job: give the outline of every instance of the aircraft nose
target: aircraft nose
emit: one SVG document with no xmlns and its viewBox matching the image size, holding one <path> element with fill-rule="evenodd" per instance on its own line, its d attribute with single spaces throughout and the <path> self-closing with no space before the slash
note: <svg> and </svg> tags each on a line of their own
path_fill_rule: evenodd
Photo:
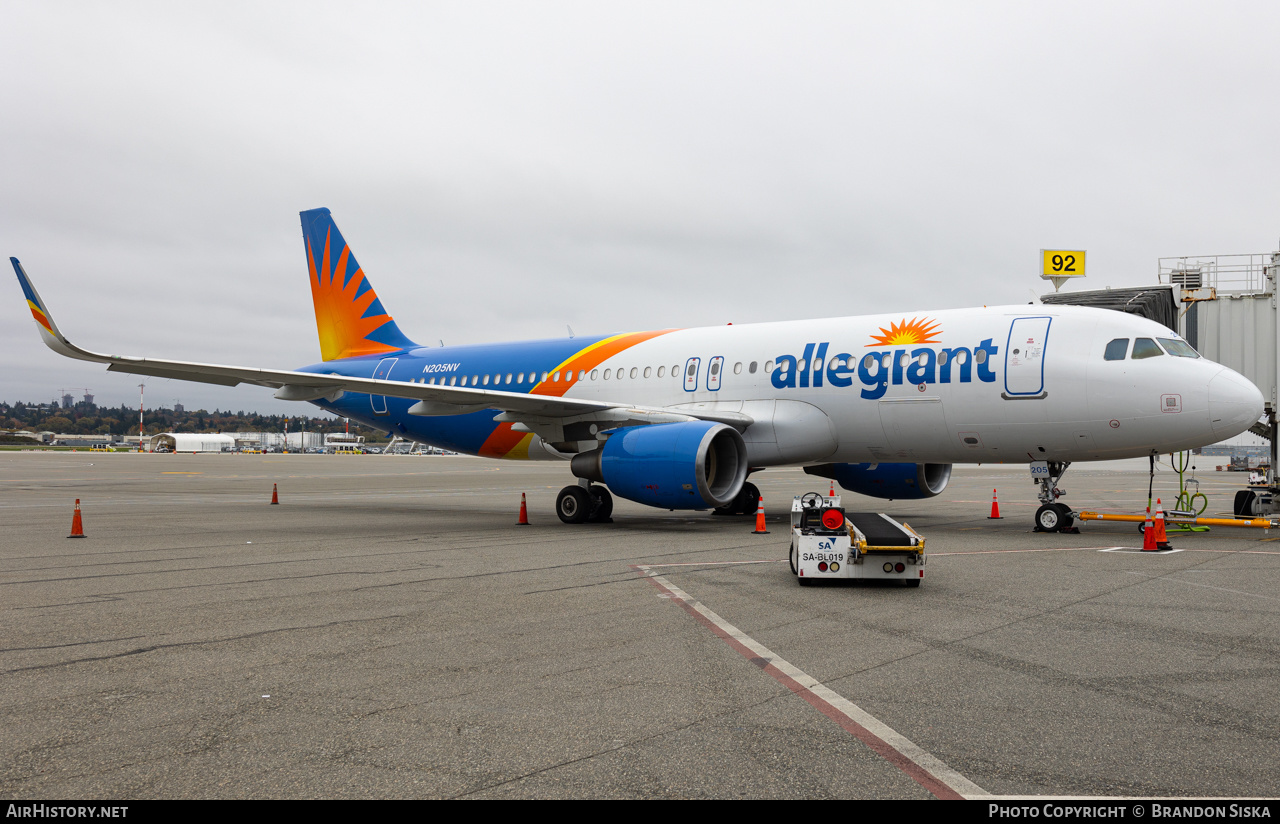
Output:
<svg viewBox="0 0 1280 824">
<path fill-rule="evenodd" d="M 1224 369 L 1210 381 L 1208 389 L 1209 408 L 1212 428 L 1219 437 L 1228 438 L 1241 433 L 1257 422 L 1265 411 L 1263 395 L 1257 387 L 1246 378 L 1230 369 Z"/>
</svg>

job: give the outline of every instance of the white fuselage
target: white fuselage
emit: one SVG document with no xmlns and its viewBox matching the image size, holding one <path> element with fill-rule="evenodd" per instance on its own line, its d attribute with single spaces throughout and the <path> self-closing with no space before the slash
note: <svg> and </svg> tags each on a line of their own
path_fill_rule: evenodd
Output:
<svg viewBox="0 0 1280 824">
<path fill-rule="evenodd" d="M 673 410 L 740 412 L 756 421 L 743 433 L 752 466 L 815 462 L 1011 462 L 1115 459 L 1182 450 L 1220 441 L 1247 429 L 1263 412 L 1262 394 L 1242 376 L 1206 359 L 1163 354 L 1143 359 L 1104 359 L 1109 342 L 1179 338 L 1161 324 L 1115 311 L 1066 306 L 1003 306 L 902 315 L 884 315 L 674 330 L 630 347 L 574 379 L 562 397 L 624 402 Z M 900 339 L 927 341 L 894 343 L 895 325 Z"/>
</svg>

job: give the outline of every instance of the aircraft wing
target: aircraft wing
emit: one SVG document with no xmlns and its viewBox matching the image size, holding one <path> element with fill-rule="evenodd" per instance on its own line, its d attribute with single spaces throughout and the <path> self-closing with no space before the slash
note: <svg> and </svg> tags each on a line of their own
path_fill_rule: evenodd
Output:
<svg viewBox="0 0 1280 824">
<path fill-rule="evenodd" d="M 60 331 L 17 258 L 10 258 L 44 342 L 54 351 L 67 357 L 104 364 L 110 371 L 231 386 L 247 383 L 276 389 L 275 398 L 302 401 L 323 399 L 335 400 L 345 391 L 418 400 L 409 413 L 430 416 L 463 414 L 484 409 L 500 409 L 499 421 L 524 422 L 534 428 L 547 419 L 562 423 L 596 420 L 617 426 L 684 421 L 699 419 L 724 423 L 743 429 L 754 421 L 748 416 L 733 412 L 693 413 L 618 403 L 489 390 L 477 388 L 436 385 L 285 370 L 279 370 L 96 353 L 71 343 Z"/>
</svg>

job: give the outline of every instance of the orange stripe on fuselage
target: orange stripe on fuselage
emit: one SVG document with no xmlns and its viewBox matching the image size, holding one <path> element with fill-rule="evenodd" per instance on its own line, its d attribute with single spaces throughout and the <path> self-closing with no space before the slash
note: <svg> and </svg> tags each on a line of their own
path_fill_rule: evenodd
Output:
<svg viewBox="0 0 1280 824">
<path fill-rule="evenodd" d="M 570 357 L 550 371 L 548 380 L 542 381 L 531 390 L 530 394 L 544 395 L 560 397 L 573 385 L 576 372 L 593 369 L 606 360 L 640 343 L 677 330 L 671 329 L 654 331 L 622 334 L 600 341 Z M 557 371 L 565 372 L 563 381 L 551 381 L 549 376 Z"/>
<path fill-rule="evenodd" d="M 513 432 L 511 423 L 500 423 L 488 437 L 478 451 L 479 456 L 498 458 L 528 459 L 528 442 L 532 437 L 529 433 Z M 522 440 L 524 442 L 523 455 L 519 453 Z"/>
<path fill-rule="evenodd" d="M 571 377 L 581 370 L 592 370 L 606 360 L 640 343 L 677 330 L 668 329 L 656 331 L 623 334 L 602 340 L 576 353 L 548 372 L 549 376 L 557 371 L 567 373 L 566 378 Z M 477 452 L 482 456 L 512 459 L 528 459 L 528 450 L 533 435 L 512 431 L 510 423 L 500 423 Z M 552 381 L 548 379 L 539 383 L 530 390 L 530 394 L 562 397 L 575 382 L 571 379 Z"/>
</svg>

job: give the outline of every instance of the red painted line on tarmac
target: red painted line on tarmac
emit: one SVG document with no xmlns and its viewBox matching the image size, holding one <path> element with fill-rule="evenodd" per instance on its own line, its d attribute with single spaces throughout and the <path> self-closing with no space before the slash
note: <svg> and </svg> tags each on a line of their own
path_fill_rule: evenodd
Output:
<svg viewBox="0 0 1280 824">
<path fill-rule="evenodd" d="M 695 562 L 672 563 L 656 564 L 645 564 L 644 566 L 648 568 L 663 567 L 672 567 L 695 566 L 730 565 L 762 564 L 767 563 L 783 563 L 787 559 L 769 559 L 767 560 L 737 561 L 717 561 Z"/>
<path fill-rule="evenodd" d="M 634 569 L 667 597 L 679 604 L 681 608 L 736 651 L 856 738 L 939 799 L 962 800 L 965 796 L 926 769 L 910 757 L 793 678 L 740 641 L 683 597 L 652 576 L 646 575 L 646 566 L 632 565 Z M 975 784 L 972 789 L 982 792 Z"/>
</svg>

